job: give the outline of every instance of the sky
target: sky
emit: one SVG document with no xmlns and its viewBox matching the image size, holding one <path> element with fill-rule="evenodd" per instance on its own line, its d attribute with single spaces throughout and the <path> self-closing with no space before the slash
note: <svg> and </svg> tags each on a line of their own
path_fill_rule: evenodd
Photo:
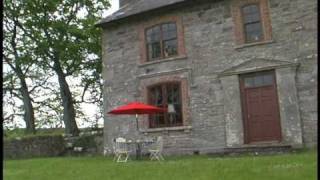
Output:
<svg viewBox="0 0 320 180">
<path fill-rule="evenodd" d="M 111 7 L 107 10 L 106 10 L 104 14 L 103 12 L 103 17 L 105 17 L 112 14 L 114 12 L 119 9 L 119 0 L 110 0 Z"/>
<path fill-rule="evenodd" d="M 90 118 L 94 118 L 96 113 L 98 109 L 97 105 L 89 104 L 82 104 L 81 106 L 82 110 L 87 117 Z M 119 0 L 109 0 L 111 7 L 108 9 L 103 13 L 101 18 L 103 18 L 110 15 L 119 9 Z M 70 80 L 70 78 L 68 82 L 71 87 L 74 83 L 74 85 L 79 83 L 79 80 L 75 79 Z M 20 124 L 19 127 L 25 127 L 25 124 L 23 120 L 21 119 L 16 118 L 16 120 L 19 122 L 16 124 Z M 78 122 L 77 120 L 77 123 L 80 128 L 89 126 L 88 125 L 88 124 L 82 122 Z M 98 121 L 99 127 L 103 127 L 103 119 L 101 119 Z M 53 77 L 51 78 L 53 79 L 48 81 L 57 82 L 57 77 Z M 9 69 L 9 67 L 5 65 L 3 68 L 4 71 L 8 71 Z M 11 112 L 10 109 L 4 109 L 5 111 L 10 112 Z M 32 84 L 32 82 L 27 82 L 28 84 Z"/>
</svg>

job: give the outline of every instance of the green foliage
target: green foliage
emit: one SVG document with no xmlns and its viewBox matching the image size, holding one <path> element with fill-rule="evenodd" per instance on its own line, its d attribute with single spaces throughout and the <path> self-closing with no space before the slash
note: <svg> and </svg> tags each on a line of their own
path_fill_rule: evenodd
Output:
<svg viewBox="0 0 320 180">
<path fill-rule="evenodd" d="M 96 180 L 100 179 L 117 180 L 129 180 L 133 179 L 146 180 L 210 180 L 214 179 L 223 180 L 284 180 L 288 179 L 293 180 L 300 180 L 304 179 L 311 180 L 316 179 L 317 171 L 316 151 L 309 151 L 301 153 L 296 153 L 277 155 L 255 156 L 233 157 L 220 157 L 202 156 L 165 157 L 166 161 L 158 162 L 146 160 L 142 161 L 131 160 L 127 163 L 114 163 L 111 158 L 99 157 L 47 158 L 23 160 L 9 160 L 4 162 L 4 179 L 13 180 L 23 179 L 25 180 L 42 179 L 53 180 L 58 177 L 62 180 L 76 179 L 79 180 Z"/>
<path fill-rule="evenodd" d="M 93 25 L 101 18 L 102 12 L 110 6 L 108 0 L 30 0 L 26 1 L 12 0 L 4 0 L 4 20 L 5 24 L 4 43 L 4 54 L 11 58 L 11 61 L 21 66 L 27 77 L 31 77 L 32 83 L 41 88 L 32 88 L 32 98 L 36 99 L 36 96 L 48 97 L 47 100 L 34 100 L 36 119 L 36 126 L 48 126 L 48 124 L 57 124 L 53 121 L 61 120 L 60 116 L 63 110 L 61 104 L 63 98 L 51 97 L 45 95 L 51 89 L 51 94 L 60 95 L 59 89 L 47 83 L 42 83 L 52 76 L 54 71 L 60 78 L 70 76 L 81 79 L 81 83 L 71 90 L 82 88 L 83 92 L 78 94 L 71 92 L 78 96 L 69 98 L 76 104 L 75 109 L 80 107 L 79 103 L 86 101 L 90 103 L 95 103 L 102 104 L 102 98 L 101 71 L 102 67 L 101 58 L 101 30 Z M 10 89 L 10 93 L 19 96 L 18 92 L 11 90 L 17 87 L 17 82 L 13 80 L 14 73 L 8 71 L 4 76 L 6 89 Z M 19 58 L 12 58 L 15 49 L 9 45 L 13 36 L 16 40 L 16 52 L 18 52 Z M 12 121 L 16 115 L 21 117 L 21 113 L 12 113 L 6 116 L 7 121 Z M 76 110 L 78 114 L 77 118 L 83 118 L 84 115 L 77 109 Z M 63 85 L 62 92 L 69 88 Z M 16 104 L 12 103 L 10 105 L 18 109 Z M 83 96 L 87 90 L 89 96 Z M 69 121 L 74 121 L 71 117 Z M 12 32 L 18 32 L 14 35 Z"/>
<path fill-rule="evenodd" d="M 21 24 L 24 28 L 25 33 L 38 45 L 35 53 L 39 56 L 45 57 L 49 59 L 43 62 L 44 67 L 49 67 L 54 68 L 49 62 L 57 58 L 66 75 L 77 74 L 79 70 L 88 67 L 87 63 L 101 63 L 101 49 L 100 36 L 101 30 L 93 25 L 100 19 L 102 11 L 106 9 L 109 5 L 107 0 L 94 1 L 82 0 L 84 1 L 64 0 L 53 0 L 49 1 L 43 0 L 31 0 L 20 2 L 23 9 L 21 13 L 22 17 L 28 17 L 21 20 Z M 90 59 L 90 54 L 94 54 L 99 57 L 95 59 Z"/>
<path fill-rule="evenodd" d="M 58 137 L 62 137 L 62 134 L 60 133 L 53 133 L 49 134 L 28 134 L 24 136 L 20 137 L 12 138 L 6 138 L 5 137 L 4 142 L 6 141 L 19 140 L 25 141 L 27 140 L 30 141 L 34 141 L 36 139 L 45 138 L 45 139 L 49 138 Z"/>
<path fill-rule="evenodd" d="M 86 147 L 84 148 L 96 147 L 96 145 L 95 140 L 94 140 L 96 136 L 94 135 L 83 135 L 85 136 L 80 136 L 79 139 L 76 140 L 74 144 L 74 147 Z"/>
<path fill-rule="evenodd" d="M 36 134 L 34 134 L 26 133 L 25 129 L 23 128 L 16 128 L 12 130 L 3 130 L 4 134 L 4 139 L 8 140 L 12 139 L 21 138 L 35 137 L 40 136 L 46 136 L 63 135 L 64 133 L 64 129 L 62 128 L 55 128 L 41 129 L 37 129 L 37 130 Z M 83 144 L 94 145 L 91 143 L 95 141 L 93 141 L 94 135 L 86 135 L 80 138 L 79 142 L 77 142 L 79 146 L 84 147 L 86 146 L 81 144 Z M 94 130 L 95 131 L 102 131 L 102 128 L 83 128 L 79 130 L 81 131 L 79 132 L 88 133 L 89 133 Z M 87 141 L 89 142 L 84 142 Z"/>
<path fill-rule="evenodd" d="M 47 129 L 38 129 L 36 133 L 37 134 L 33 134 L 27 133 L 26 132 L 24 128 L 15 128 L 17 129 L 9 130 L 4 130 L 4 135 L 5 133 L 4 139 L 7 140 L 19 138 L 24 139 L 24 138 L 28 138 L 42 136 L 48 136 L 63 135 L 64 131 L 65 130 L 61 128 L 59 129 L 53 129 L 55 128 Z"/>
</svg>

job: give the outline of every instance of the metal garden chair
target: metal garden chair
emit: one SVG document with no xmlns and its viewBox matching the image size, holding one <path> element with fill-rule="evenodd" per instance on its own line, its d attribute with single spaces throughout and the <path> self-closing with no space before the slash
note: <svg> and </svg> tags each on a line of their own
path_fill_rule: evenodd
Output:
<svg viewBox="0 0 320 180">
<path fill-rule="evenodd" d="M 150 155 L 150 160 L 155 160 L 155 159 L 159 161 L 164 159 L 162 155 L 163 147 L 163 138 L 160 136 L 158 136 L 156 141 L 151 147 L 148 151 L 149 151 Z"/>
<path fill-rule="evenodd" d="M 114 145 L 113 149 L 114 147 L 114 162 L 116 159 L 116 162 L 127 162 L 127 159 L 128 161 L 130 151 L 128 149 L 127 142 L 126 144 L 126 139 L 122 138 L 123 137 L 119 137 L 115 139 Z"/>
</svg>

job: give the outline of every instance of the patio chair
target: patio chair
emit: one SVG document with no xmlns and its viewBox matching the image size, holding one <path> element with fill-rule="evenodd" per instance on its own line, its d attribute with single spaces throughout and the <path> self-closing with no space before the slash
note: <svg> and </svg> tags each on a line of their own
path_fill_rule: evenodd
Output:
<svg viewBox="0 0 320 180">
<path fill-rule="evenodd" d="M 115 161 L 116 160 L 118 156 L 116 148 L 116 138 L 113 138 L 112 141 L 112 151 L 114 156 L 113 161 Z"/>
<path fill-rule="evenodd" d="M 114 160 L 116 160 L 116 162 L 127 162 L 127 159 L 128 161 L 130 151 L 129 151 L 127 146 L 126 139 L 122 138 L 123 137 L 119 137 L 115 139 L 114 146 Z"/>
<path fill-rule="evenodd" d="M 150 160 L 155 160 L 155 159 L 159 161 L 164 159 L 162 155 L 163 147 L 163 138 L 160 136 L 158 136 L 156 141 L 151 147 L 148 151 L 149 151 L 150 155 Z"/>
</svg>

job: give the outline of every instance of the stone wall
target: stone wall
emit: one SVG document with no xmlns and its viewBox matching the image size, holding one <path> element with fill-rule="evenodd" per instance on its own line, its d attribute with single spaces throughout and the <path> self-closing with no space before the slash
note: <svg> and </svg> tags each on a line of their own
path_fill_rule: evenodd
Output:
<svg viewBox="0 0 320 180">
<path fill-rule="evenodd" d="M 36 136 L 30 137 L 11 139 L 4 139 L 3 149 L 4 151 L 4 158 L 7 159 L 28 158 L 39 157 L 53 157 L 57 156 L 80 155 L 100 155 L 103 153 L 102 132 L 94 133 L 89 132 L 78 137 L 64 137 L 60 135 Z"/>
<path fill-rule="evenodd" d="M 66 148 L 65 149 L 64 138 L 61 136 L 36 136 L 38 137 L 21 138 L 9 140 L 4 140 L 3 148 L 4 152 L 4 158 L 7 159 L 26 158 L 39 157 L 58 156 L 63 154 Z"/>
<path fill-rule="evenodd" d="M 103 152 L 103 137 L 102 132 L 98 132 L 100 133 L 92 133 L 80 135 L 79 137 L 71 137 L 65 138 L 65 142 L 67 151 L 66 151 L 65 155 L 95 155 L 100 154 L 100 156 Z"/>
<path fill-rule="evenodd" d="M 151 77 L 156 81 L 158 76 L 170 73 L 178 75 L 183 71 L 183 76 L 188 82 L 189 102 L 191 121 L 191 126 L 180 129 L 170 128 L 157 131 L 150 131 L 146 130 L 144 134 L 138 134 L 135 130 L 134 116 L 114 116 L 105 114 L 104 143 L 108 146 L 113 138 L 117 136 L 131 137 L 136 136 L 152 136 L 161 135 L 165 137 L 165 151 L 178 153 L 185 150 L 189 152 L 196 151 L 215 151 L 226 147 L 226 119 L 224 97 L 224 90 L 219 77 L 219 73 L 256 58 L 284 61 L 294 63 L 299 63 L 294 77 L 290 81 L 295 80 L 297 103 L 300 116 L 297 121 L 301 121 L 302 140 L 305 146 L 313 146 L 317 144 L 317 42 L 317 4 L 315 0 L 269 0 L 270 15 L 272 30 L 272 40 L 264 44 L 244 47 L 240 47 L 235 44 L 233 21 L 230 8 L 231 0 L 220 0 L 199 3 L 193 6 L 188 6 L 178 10 L 165 11 L 163 16 L 159 13 L 141 18 L 144 20 L 125 21 L 121 24 L 104 29 L 103 38 L 103 63 L 104 93 L 104 106 L 105 112 L 128 101 L 138 100 L 143 101 L 143 97 L 139 88 L 143 79 Z M 139 27 L 146 21 L 157 21 L 164 16 L 177 16 L 182 18 L 186 57 L 146 64 L 140 64 Z M 297 131 L 298 126 L 288 127 L 289 133 Z M 144 116 L 140 116 L 140 120 L 142 123 Z"/>
</svg>

